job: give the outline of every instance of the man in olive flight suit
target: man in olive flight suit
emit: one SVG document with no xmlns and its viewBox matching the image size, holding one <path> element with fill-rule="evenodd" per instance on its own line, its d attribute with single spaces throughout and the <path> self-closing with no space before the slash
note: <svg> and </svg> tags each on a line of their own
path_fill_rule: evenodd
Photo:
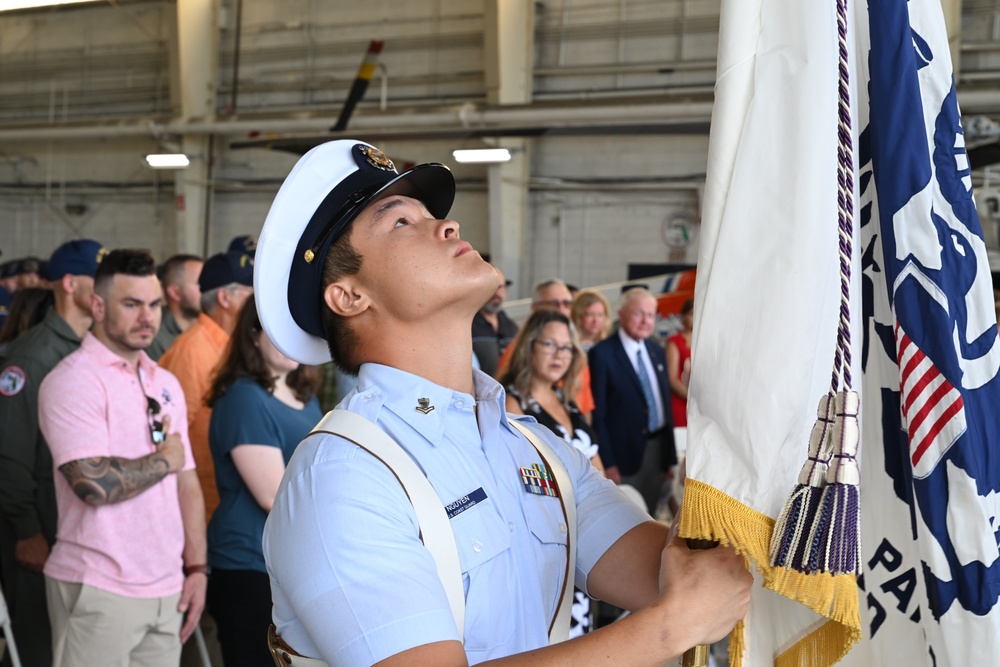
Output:
<svg viewBox="0 0 1000 667">
<path fill-rule="evenodd" d="M 52 663 L 51 638 L 42 570 L 55 537 L 57 519 L 51 454 L 38 426 L 38 389 L 43 378 L 66 356 L 77 349 L 92 323 L 90 301 L 97 267 L 106 252 L 100 243 L 90 240 L 73 240 L 57 248 L 47 266 L 45 278 L 51 282 L 55 304 L 42 321 L 11 342 L 0 362 L 0 542 L 0 563 L 2 567 L 4 588 L 20 658 L 25 667 L 48 666 Z M 9 653 L 2 665 L 9 664 Z"/>
</svg>

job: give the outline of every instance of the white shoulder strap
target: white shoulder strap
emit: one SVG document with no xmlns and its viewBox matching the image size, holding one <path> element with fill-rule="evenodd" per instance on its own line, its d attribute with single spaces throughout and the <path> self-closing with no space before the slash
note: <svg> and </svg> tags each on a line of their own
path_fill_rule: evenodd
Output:
<svg viewBox="0 0 1000 667">
<path fill-rule="evenodd" d="M 413 506 L 418 522 L 422 541 L 433 557 L 439 577 L 445 590 L 457 628 L 464 641 L 465 598 L 462 571 L 456 542 L 444 505 L 424 474 L 399 444 L 368 419 L 346 410 L 333 410 L 326 414 L 313 431 L 333 433 L 349 440 L 382 461 L 397 478 Z"/>
<path fill-rule="evenodd" d="M 575 494 L 569 474 L 562 462 L 549 445 L 535 435 L 531 430 L 511 418 L 507 421 L 528 440 L 538 452 L 555 480 L 567 527 L 567 565 L 559 604 L 549 630 L 549 643 L 554 644 L 568 639 L 569 635 L 575 575 L 577 522 Z"/>
</svg>

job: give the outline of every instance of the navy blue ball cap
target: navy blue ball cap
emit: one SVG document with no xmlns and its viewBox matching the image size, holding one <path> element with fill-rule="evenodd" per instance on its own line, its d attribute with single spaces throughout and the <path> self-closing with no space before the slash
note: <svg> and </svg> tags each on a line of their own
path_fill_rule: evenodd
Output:
<svg viewBox="0 0 1000 667">
<path fill-rule="evenodd" d="M 421 164 L 399 175 L 391 160 L 374 146 L 353 140 L 338 140 L 317 146 L 300 159 L 282 185 L 272 205 L 258 240 L 254 277 L 255 297 L 262 324 L 270 339 L 283 354 L 304 364 L 316 365 L 331 361 L 322 324 L 323 307 L 322 274 L 327 254 L 334 241 L 344 234 L 356 217 L 372 202 L 390 195 L 405 195 L 421 201 L 435 218 L 442 219 L 447 216 L 455 198 L 455 182 L 449 168 L 437 163 Z"/>
<path fill-rule="evenodd" d="M 20 259 L 17 274 L 29 274 L 33 273 L 41 275 L 41 270 L 43 266 L 43 262 L 39 258 L 31 257 Z"/>
<path fill-rule="evenodd" d="M 0 287 L 0 328 L 2 328 L 7 319 L 12 301 L 12 297 L 11 293 L 2 287 Z"/>
<path fill-rule="evenodd" d="M 200 289 L 202 293 L 234 283 L 253 287 L 254 257 L 244 252 L 240 251 L 220 253 L 212 256 L 205 261 L 198 279 Z"/>
<path fill-rule="evenodd" d="M 17 273 L 19 262 L 18 260 L 10 260 L 0 265 L 0 278 L 9 278 L 18 275 Z"/>
<path fill-rule="evenodd" d="M 54 281 L 59 280 L 66 275 L 81 275 L 94 277 L 98 267 L 108 251 L 101 243 L 90 239 L 77 239 L 65 243 L 56 248 L 46 265 L 44 276 L 47 280 Z"/>
<path fill-rule="evenodd" d="M 228 247 L 228 251 L 233 252 L 242 252 L 251 256 L 254 256 L 257 245 L 257 240 L 255 236 L 251 235 L 242 235 L 232 238 Z"/>
</svg>

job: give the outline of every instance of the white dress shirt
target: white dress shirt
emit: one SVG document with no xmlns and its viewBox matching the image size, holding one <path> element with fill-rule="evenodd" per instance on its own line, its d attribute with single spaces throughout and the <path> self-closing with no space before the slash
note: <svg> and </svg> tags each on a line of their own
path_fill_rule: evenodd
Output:
<svg viewBox="0 0 1000 667">
<path fill-rule="evenodd" d="M 637 374 L 644 371 L 650 382 L 657 408 L 658 413 L 656 430 L 662 429 L 665 424 L 665 404 L 661 393 L 657 374 L 654 368 L 644 341 L 637 341 L 625 333 L 623 329 L 619 328 L 618 333 L 627 356 Z M 637 353 L 641 354 L 644 368 L 640 369 L 637 360 Z"/>
</svg>

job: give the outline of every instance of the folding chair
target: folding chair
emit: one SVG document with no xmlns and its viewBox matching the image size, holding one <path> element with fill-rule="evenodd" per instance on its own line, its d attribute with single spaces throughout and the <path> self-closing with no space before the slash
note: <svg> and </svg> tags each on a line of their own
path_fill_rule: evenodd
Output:
<svg viewBox="0 0 1000 667">
<path fill-rule="evenodd" d="M 6 643 L 6 649 L 10 654 L 13 667 L 21 667 L 21 664 L 14 639 L 10 617 L 2 588 L 0 588 L 0 626 L 3 630 Z"/>
<path fill-rule="evenodd" d="M 201 629 L 200 624 L 195 628 L 194 637 L 196 641 L 200 659 L 203 667 L 213 667 L 211 661 L 204 636 Z"/>
</svg>

